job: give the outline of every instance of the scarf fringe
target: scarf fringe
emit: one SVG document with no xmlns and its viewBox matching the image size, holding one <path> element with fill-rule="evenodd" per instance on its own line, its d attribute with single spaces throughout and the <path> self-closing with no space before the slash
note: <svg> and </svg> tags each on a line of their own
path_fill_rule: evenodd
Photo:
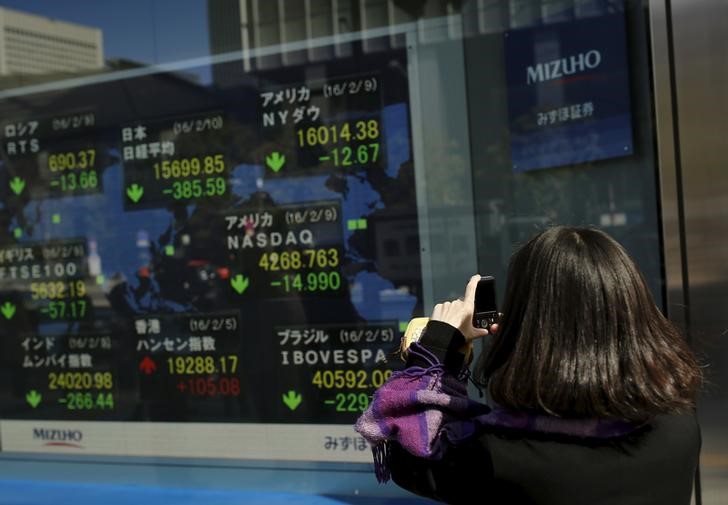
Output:
<svg viewBox="0 0 728 505">
<path fill-rule="evenodd" d="M 372 446 L 372 451 L 373 455 L 375 475 L 379 483 L 385 483 L 389 481 L 391 477 L 390 460 L 391 449 L 389 441 L 383 441 Z"/>
</svg>

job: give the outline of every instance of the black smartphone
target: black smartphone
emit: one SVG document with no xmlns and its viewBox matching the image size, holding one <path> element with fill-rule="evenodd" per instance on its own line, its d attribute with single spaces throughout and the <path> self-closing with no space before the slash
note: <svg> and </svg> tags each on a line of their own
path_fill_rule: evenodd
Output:
<svg viewBox="0 0 728 505">
<path fill-rule="evenodd" d="M 473 325 L 478 328 L 488 329 L 493 324 L 497 322 L 498 317 L 498 313 L 496 293 L 495 278 L 491 276 L 481 276 L 476 288 L 474 306 L 473 321 Z"/>
</svg>

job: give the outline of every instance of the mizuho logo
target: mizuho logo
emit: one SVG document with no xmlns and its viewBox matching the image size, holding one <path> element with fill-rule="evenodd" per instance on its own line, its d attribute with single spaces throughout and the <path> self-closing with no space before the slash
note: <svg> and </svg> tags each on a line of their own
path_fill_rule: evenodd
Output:
<svg viewBox="0 0 728 505">
<path fill-rule="evenodd" d="M 83 433 L 79 430 L 46 429 L 44 428 L 33 428 L 33 440 L 40 440 L 47 443 L 47 445 L 64 445 L 75 446 L 83 440 Z"/>
<path fill-rule="evenodd" d="M 597 50 L 592 50 L 584 52 L 564 58 L 556 59 L 551 61 L 538 63 L 527 67 L 527 84 L 533 84 L 565 77 L 598 67 L 602 60 L 602 54 Z"/>
</svg>

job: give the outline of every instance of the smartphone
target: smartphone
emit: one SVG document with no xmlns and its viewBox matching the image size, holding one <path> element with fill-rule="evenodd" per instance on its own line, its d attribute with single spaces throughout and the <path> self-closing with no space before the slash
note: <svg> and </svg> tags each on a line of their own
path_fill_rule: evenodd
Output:
<svg viewBox="0 0 728 505">
<path fill-rule="evenodd" d="M 493 324 L 497 322 L 498 317 L 498 313 L 496 293 L 495 278 L 491 276 L 481 276 L 476 288 L 475 297 L 473 319 L 473 325 L 478 328 L 488 329 Z"/>
</svg>

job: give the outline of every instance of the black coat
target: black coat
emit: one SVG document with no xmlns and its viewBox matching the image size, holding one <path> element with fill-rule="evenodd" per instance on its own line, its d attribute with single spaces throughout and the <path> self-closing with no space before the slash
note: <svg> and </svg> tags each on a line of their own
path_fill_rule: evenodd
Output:
<svg viewBox="0 0 728 505">
<path fill-rule="evenodd" d="M 434 462 L 413 457 L 396 444 L 392 444 L 390 464 L 393 480 L 402 487 L 420 495 L 452 503 L 492 504 L 585 505 L 689 505 L 701 442 L 696 416 L 691 414 L 657 416 L 648 428 L 621 439 L 592 441 L 568 437 L 550 436 L 518 431 L 492 431 L 456 448 L 451 448 L 442 461 Z M 452 362 L 452 350 L 460 346 L 461 341 L 452 341 L 452 332 L 445 340 L 441 331 L 436 339 L 433 331 L 420 342 L 442 358 Z"/>
</svg>

